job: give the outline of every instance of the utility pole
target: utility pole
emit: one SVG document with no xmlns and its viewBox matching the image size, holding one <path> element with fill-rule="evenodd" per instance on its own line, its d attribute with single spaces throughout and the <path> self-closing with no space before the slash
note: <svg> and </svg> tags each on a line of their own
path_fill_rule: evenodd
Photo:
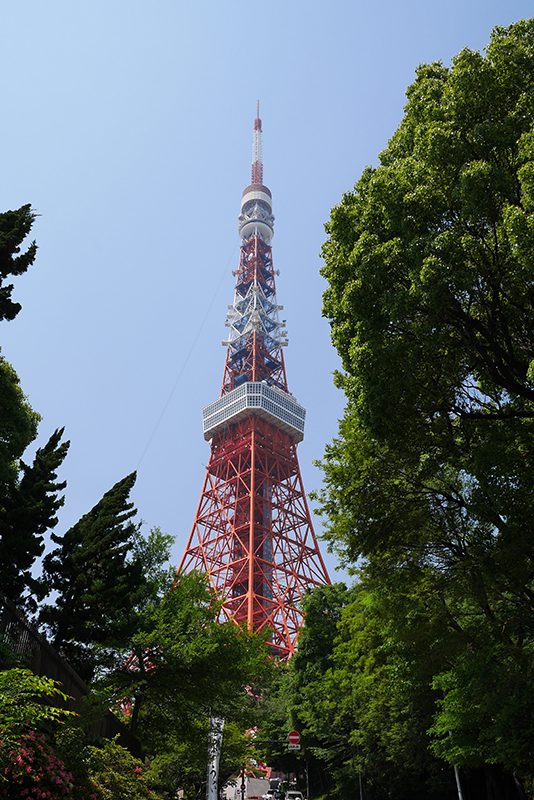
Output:
<svg viewBox="0 0 534 800">
<path fill-rule="evenodd" d="M 224 719 L 210 715 L 210 728 L 208 738 L 208 758 L 207 779 L 206 800 L 218 800 L 218 789 L 219 767 L 222 743 L 224 724 Z"/>
<path fill-rule="evenodd" d="M 455 764 L 454 769 L 455 777 L 458 795 L 458 800 L 464 800 L 462 790 L 460 776 L 458 767 Z"/>
<path fill-rule="evenodd" d="M 243 767 L 241 774 L 241 784 L 240 786 L 241 800 L 246 800 L 246 787 L 245 772 L 245 768 Z"/>
</svg>

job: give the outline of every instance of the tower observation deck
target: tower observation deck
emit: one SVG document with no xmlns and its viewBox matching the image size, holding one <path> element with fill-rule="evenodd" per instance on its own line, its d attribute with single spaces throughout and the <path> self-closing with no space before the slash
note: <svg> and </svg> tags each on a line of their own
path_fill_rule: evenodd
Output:
<svg viewBox="0 0 534 800">
<path fill-rule="evenodd" d="M 279 315 L 283 308 L 277 301 L 271 243 L 274 232 L 271 191 L 263 184 L 262 125 L 258 110 L 254 121 L 251 183 L 243 190 L 239 220 L 241 244 L 233 301 L 228 307 L 226 353 L 220 396 L 203 409 L 203 435 L 211 444 L 211 452 L 195 518 L 179 571 L 204 571 L 223 602 L 222 616 L 257 631 L 264 630 L 274 653 L 285 659 L 295 651 L 303 616 L 299 605 L 306 590 L 330 582 L 315 536 L 297 459 L 297 445 L 304 437 L 305 409 L 288 390 L 283 350 L 288 343 L 285 322 Z"/>
</svg>

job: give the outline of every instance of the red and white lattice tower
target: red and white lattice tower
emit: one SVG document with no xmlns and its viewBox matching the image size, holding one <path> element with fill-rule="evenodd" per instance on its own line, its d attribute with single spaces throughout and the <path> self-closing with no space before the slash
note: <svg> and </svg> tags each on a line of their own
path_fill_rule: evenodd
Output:
<svg viewBox="0 0 534 800">
<path fill-rule="evenodd" d="M 203 410 L 204 437 L 211 442 L 211 453 L 195 519 L 179 571 L 204 571 L 223 602 L 223 616 L 257 631 L 264 629 L 274 652 L 283 659 L 293 654 L 303 617 L 299 605 L 306 590 L 330 582 L 313 529 L 298 462 L 296 445 L 303 439 L 305 410 L 288 390 L 283 352 L 286 341 L 285 320 L 280 320 L 271 248 L 273 232 L 272 195 L 264 184 L 261 148 L 261 122 L 258 111 L 254 122 L 252 182 L 243 192 L 239 220 L 241 244 L 233 304 L 229 306 L 227 351 L 220 397 Z"/>
</svg>

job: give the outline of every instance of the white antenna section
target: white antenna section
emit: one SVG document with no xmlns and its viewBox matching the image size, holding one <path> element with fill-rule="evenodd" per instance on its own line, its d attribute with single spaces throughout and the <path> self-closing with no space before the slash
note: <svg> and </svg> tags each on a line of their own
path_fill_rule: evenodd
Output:
<svg viewBox="0 0 534 800">
<path fill-rule="evenodd" d="M 262 142 L 261 132 L 262 132 L 261 120 L 259 116 L 259 99 L 257 102 L 257 113 L 254 121 L 253 132 L 252 165 L 252 184 L 263 184 Z"/>
</svg>

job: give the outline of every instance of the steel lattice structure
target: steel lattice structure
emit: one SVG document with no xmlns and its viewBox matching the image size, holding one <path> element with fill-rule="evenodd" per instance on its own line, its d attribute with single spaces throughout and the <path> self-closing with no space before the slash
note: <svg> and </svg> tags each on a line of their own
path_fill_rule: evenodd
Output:
<svg viewBox="0 0 534 800">
<path fill-rule="evenodd" d="M 226 319 L 229 335 L 220 397 L 203 410 L 204 437 L 211 442 L 211 453 L 196 515 L 179 571 L 204 571 L 219 596 L 223 599 L 223 616 L 255 630 L 265 630 L 274 652 L 283 659 L 293 654 L 302 620 L 300 603 L 306 590 L 330 582 L 313 529 L 297 457 L 297 443 L 303 439 L 305 411 L 288 389 L 283 353 L 287 341 L 284 320 L 280 320 L 271 247 L 274 221 L 271 192 L 263 183 L 261 147 L 261 122 L 258 111 L 254 122 L 252 182 L 243 192 L 238 226 L 242 241 L 233 302 Z"/>
</svg>

